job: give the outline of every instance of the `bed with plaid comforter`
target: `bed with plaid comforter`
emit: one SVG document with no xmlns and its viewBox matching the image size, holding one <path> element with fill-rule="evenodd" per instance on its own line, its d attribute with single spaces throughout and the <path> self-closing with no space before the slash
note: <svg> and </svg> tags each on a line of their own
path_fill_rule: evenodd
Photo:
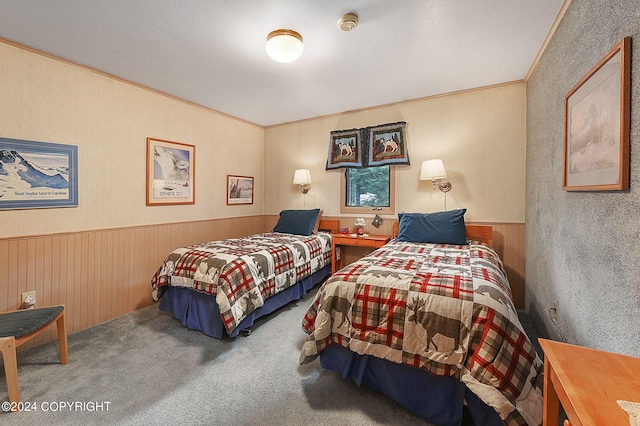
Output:
<svg viewBox="0 0 640 426">
<path fill-rule="evenodd" d="M 168 256 L 151 280 L 152 295 L 155 301 L 159 300 L 167 286 L 185 287 L 215 296 L 226 331 L 230 335 L 244 318 L 257 308 L 263 305 L 268 298 L 288 288 L 303 279 L 320 270 L 331 262 L 331 235 L 327 233 L 319 233 L 309 236 L 304 236 L 272 232 L 244 237 L 210 242 L 176 249 Z"/>
<path fill-rule="evenodd" d="M 303 321 L 303 330 L 309 335 L 302 349 L 300 363 L 312 362 L 329 344 L 338 344 L 361 355 L 369 355 L 423 369 L 435 375 L 456 377 L 489 406 L 495 409 L 507 425 L 537 425 L 542 423 L 542 365 L 518 318 L 502 262 L 494 250 L 483 244 L 475 243 L 463 246 L 399 242 L 393 241 L 334 274 L 320 288 Z"/>
</svg>

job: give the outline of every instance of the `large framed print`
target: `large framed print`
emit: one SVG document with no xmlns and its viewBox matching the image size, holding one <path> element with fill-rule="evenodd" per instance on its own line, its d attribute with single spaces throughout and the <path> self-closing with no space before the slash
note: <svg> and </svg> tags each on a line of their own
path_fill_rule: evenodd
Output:
<svg viewBox="0 0 640 426">
<path fill-rule="evenodd" d="M 253 204 L 254 184 L 254 177 L 227 175 L 227 205 L 249 204 Z"/>
<path fill-rule="evenodd" d="M 187 144 L 152 138 L 147 138 L 147 206 L 166 205 L 195 204 L 195 146 Z"/>
<path fill-rule="evenodd" d="M 78 146 L 44 142 L 0 138 L 0 209 L 22 209 L 72 207 L 78 207 Z"/>
<path fill-rule="evenodd" d="M 564 168 L 563 189 L 569 191 L 601 191 L 624 190 L 629 189 L 630 77 L 630 37 L 625 37 L 565 96 L 564 136 Z"/>
</svg>

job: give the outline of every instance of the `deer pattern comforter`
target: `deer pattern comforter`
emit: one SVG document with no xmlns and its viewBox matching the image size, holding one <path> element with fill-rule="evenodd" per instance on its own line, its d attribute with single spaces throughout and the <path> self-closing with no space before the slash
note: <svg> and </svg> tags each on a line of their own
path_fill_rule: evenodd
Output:
<svg viewBox="0 0 640 426">
<path fill-rule="evenodd" d="M 319 290 L 303 320 L 303 328 L 309 335 L 302 349 L 300 363 L 311 362 L 328 345 L 335 343 L 362 355 L 366 354 L 424 369 L 436 375 L 455 376 L 487 404 L 495 409 L 507 425 L 542 424 L 542 365 L 518 318 L 502 262 L 494 250 L 485 245 L 473 243 L 465 246 L 408 243 L 393 241 L 334 274 Z"/>
<path fill-rule="evenodd" d="M 263 305 L 265 300 L 328 265 L 331 261 L 331 234 L 321 233 L 307 236 L 279 233 L 266 233 L 239 238 L 210 242 L 176 249 L 168 256 L 151 280 L 152 296 L 157 302 L 168 285 L 186 287 L 215 296 L 227 333 L 231 334 L 240 322 L 255 309 Z"/>
</svg>

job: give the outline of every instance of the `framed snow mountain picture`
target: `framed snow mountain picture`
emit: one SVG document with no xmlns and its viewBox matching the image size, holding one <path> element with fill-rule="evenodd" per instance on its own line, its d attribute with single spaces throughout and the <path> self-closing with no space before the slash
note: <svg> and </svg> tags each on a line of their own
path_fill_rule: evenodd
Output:
<svg viewBox="0 0 640 426">
<path fill-rule="evenodd" d="M 0 209 L 26 209 L 41 208 L 78 207 L 78 146 L 3 138 L 0 138 Z"/>
<path fill-rule="evenodd" d="M 147 138 L 147 206 L 175 205 L 180 204 L 195 204 L 195 146 L 178 142 L 152 138 Z"/>
</svg>

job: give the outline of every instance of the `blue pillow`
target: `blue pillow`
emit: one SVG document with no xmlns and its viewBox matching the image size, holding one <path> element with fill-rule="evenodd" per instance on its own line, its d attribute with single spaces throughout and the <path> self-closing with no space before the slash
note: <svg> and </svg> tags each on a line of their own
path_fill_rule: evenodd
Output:
<svg viewBox="0 0 640 426">
<path fill-rule="evenodd" d="M 280 212 L 280 216 L 277 225 L 273 228 L 273 232 L 287 233 L 307 236 L 312 234 L 320 209 L 313 209 L 311 210 L 284 210 Z"/>
<path fill-rule="evenodd" d="M 426 243 L 448 244 L 463 245 L 467 244 L 464 217 L 466 209 L 459 209 L 457 210 L 438 212 L 426 214 L 416 213 L 399 213 L 399 230 L 397 238 L 398 241 Z"/>
</svg>

